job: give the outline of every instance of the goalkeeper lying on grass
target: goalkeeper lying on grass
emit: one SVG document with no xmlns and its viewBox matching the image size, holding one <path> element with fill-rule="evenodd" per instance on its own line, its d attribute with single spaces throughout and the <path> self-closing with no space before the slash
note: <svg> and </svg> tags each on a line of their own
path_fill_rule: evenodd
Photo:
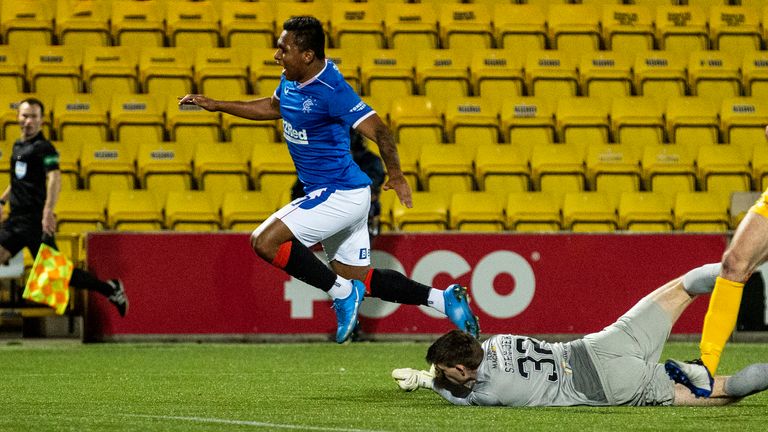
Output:
<svg viewBox="0 0 768 432">
<path fill-rule="evenodd" d="M 456 405 L 509 406 L 568 406 L 577 405 L 600 406 L 629 405 L 725 405 L 768 388 L 768 364 L 752 364 L 734 375 L 711 377 L 705 366 L 668 360 L 665 365 L 658 363 L 664 345 L 676 320 L 697 295 L 711 293 L 720 264 L 711 264 L 697 268 L 657 289 L 645 297 L 614 323 L 601 331 L 567 343 L 548 343 L 524 336 L 496 335 L 481 343 L 471 336 L 456 330 L 443 335 L 429 347 L 425 360 L 434 366 L 428 371 L 409 369 L 394 369 L 392 376 L 403 390 L 410 391 L 420 388 L 430 388 Z M 665 370 L 671 373 L 682 369 L 689 378 L 684 384 L 675 384 Z M 713 390 L 709 398 L 696 398 L 692 392 L 702 388 Z"/>
</svg>

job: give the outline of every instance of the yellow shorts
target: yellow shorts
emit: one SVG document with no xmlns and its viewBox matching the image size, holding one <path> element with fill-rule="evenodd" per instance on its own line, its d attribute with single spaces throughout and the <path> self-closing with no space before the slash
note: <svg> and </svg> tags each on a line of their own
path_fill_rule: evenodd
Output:
<svg viewBox="0 0 768 432">
<path fill-rule="evenodd" d="M 766 190 L 758 199 L 755 203 L 748 211 L 756 213 L 764 217 L 768 218 L 768 190 Z"/>
</svg>

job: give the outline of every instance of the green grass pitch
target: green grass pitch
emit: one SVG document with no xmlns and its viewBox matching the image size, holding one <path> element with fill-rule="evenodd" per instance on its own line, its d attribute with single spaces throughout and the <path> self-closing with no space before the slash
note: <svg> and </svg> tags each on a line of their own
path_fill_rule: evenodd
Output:
<svg viewBox="0 0 768 432">
<path fill-rule="evenodd" d="M 768 394 L 752 396 L 733 406 L 698 408 L 671 407 L 561 408 L 500 408 L 451 406 L 429 390 L 401 393 L 389 375 L 394 367 L 424 367 L 425 343 L 357 343 L 341 346 L 331 343 L 289 344 L 108 344 L 82 345 L 70 342 L 23 342 L 0 344 L 0 431 L 455 431 L 639 431 L 768 431 Z M 732 344 L 728 345 L 719 371 L 729 374 L 752 362 L 768 362 L 768 344 Z M 694 343 L 669 343 L 663 357 L 689 358 L 698 351 Z"/>
</svg>

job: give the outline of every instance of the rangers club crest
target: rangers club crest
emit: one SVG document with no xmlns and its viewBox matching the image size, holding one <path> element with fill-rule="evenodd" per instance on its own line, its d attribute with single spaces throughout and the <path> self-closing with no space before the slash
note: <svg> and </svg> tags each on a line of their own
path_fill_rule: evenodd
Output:
<svg viewBox="0 0 768 432">
<path fill-rule="evenodd" d="M 305 113 L 309 113 L 311 112 L 314 105 L 312 98 L 308 98 L 303 101 L 302 106 L 302 111 Z"/>
</svg>

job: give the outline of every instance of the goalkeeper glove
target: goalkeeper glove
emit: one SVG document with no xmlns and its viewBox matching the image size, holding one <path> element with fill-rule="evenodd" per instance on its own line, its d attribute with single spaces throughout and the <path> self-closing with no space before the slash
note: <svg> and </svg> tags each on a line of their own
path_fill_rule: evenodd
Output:
<svg viewBox="0 0 768 432">
<path fill-rule="evenodd" d="M 407 368 L 396 369 L 392 371 L 392 377 L 401 389 L 408 392 L 416 390 L 420 387 L 425 388 L 432 389 L 435 370 L 433 364 L 429 371 L 419 370 Z"/>
</svg>

